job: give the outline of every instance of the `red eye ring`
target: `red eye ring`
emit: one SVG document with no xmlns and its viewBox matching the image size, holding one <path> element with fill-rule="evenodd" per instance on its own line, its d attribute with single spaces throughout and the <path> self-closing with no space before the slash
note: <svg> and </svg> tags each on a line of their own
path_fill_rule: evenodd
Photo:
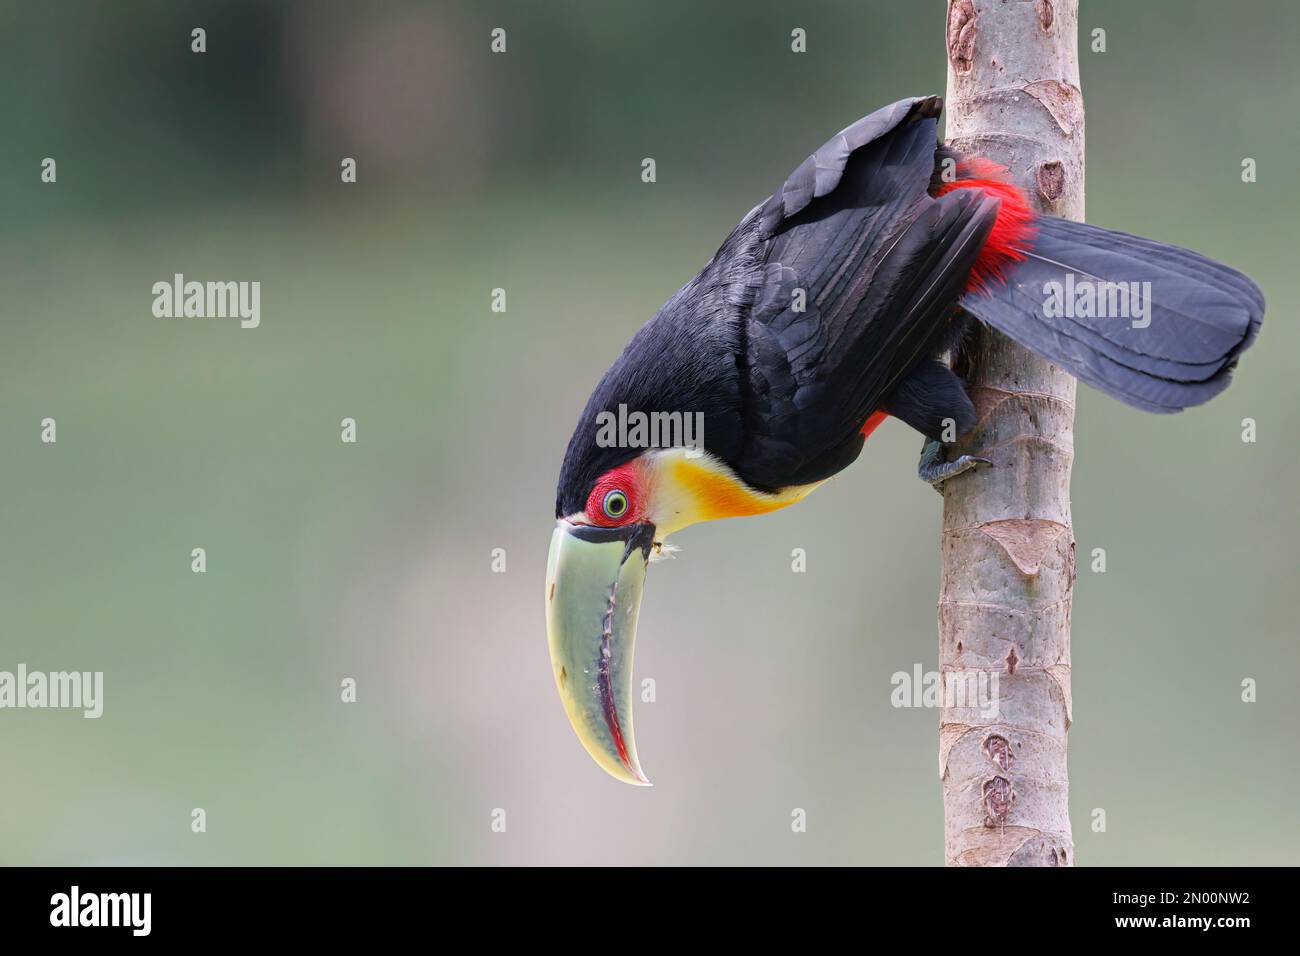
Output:
<svg viewBox="0 0 1300 956">
<path fill-rule="evenodd" d="M 641 499 L 641 486 L 636 464 L 631 462 L 607 471 L 596 481 L 588 496 L 584 515 L 590 523 L 605 527 L 616 527 L 632 523 L 640 519 L 644 503 Z"/>
</svg>

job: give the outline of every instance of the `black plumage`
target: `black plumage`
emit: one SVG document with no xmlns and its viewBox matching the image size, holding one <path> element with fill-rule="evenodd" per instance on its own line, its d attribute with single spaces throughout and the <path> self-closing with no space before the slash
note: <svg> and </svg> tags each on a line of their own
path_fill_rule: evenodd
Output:
<svg viewBox="0 0 1300 956">
<path fill-rule="evenodd" d="M 971 270 L 997 216 L 1001 201 L 974 188 L 936 194 L 938 97 L 901 100 L 853 123 L 806 159 L 768 200 L 751 210 L 698 275 L 683 286 L 635 336 L 592 393 L 566 452 L 557 495 L 557 517 L 580 511 L 596 478 L 644 450 L 598 446 L 596 415 L 603 411 L 704 413 L 704 446 L 756 490 L 770 490 L 822 480 L 850 464 L 863 448 L 862 425 L 881 406 L 930 437 L 939 437 L 944 419 L 953 418 L 961 434 L 975 415 L 960 381 L 937 357 L 954 343 L 968 314 L 988 323 L 1089 382 L 1139 407 L 1164 411 L 1203 401 L 1223 387 L 1238 355 L 1252 340 L 1262 315 L 1263 299 L 1249 278 L 1188 251 L 1043 215 L 1030 256 L 984 292 L 966 292 Z M 1069 270 L 1116 281 L 1153 281 L 1160 333 L 1137 337 L 1114 320 L 1045 322 L 1041 285 Z"/>
<path fill-rule="evenodd" d="M 1259 288 L 1245 275 L 1190 250 L 1087 224 L 1045 216 L 1036 219 L 1038 234 L 1026 261 L 1011 271 L 1005 284 L 993 286 L 984 294 L 971 294 L 961 300 L 963 309 L 1091 385 L 1146 411 L 1172 412 L 1207 401 L 1227 387 L 1239 356 L 1254 340 L 1263 318 L 1264 300 Z M 1148 313 L 1136 321 L 1123 316 L 1044 315 L 1044 289 L 1050 282 L 1065 286 L 1067 275 L 1094 283 L 1149 283 Z"/>
</svg>

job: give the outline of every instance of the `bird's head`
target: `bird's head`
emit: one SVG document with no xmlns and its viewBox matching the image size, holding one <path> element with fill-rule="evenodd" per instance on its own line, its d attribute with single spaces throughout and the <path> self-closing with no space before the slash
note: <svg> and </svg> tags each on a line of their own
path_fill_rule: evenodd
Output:
<svg viewBox="0 0 1300 956">
<path fill-rule="evenodd" d="M 557 496 L 557 524 L 552 536 L 547 569 L 546 606 L 549 647 L 556 683 L 572 726 L 592 758 L 613 777 L 635 785 L 650 785 L 639 764 L 632 727 L 632 668 L 637 619 L 648 562 L 660 552 L 668 535 L 699 521 L 769 512 L 801 499 L 813 486 L 767 492 L 750 487 L 722 458 L 697 439 L 694 444 L 638 449 L 600 442 L 595 430 L 600 427 L 589 406 L 566 454 Z"/>
</svg>

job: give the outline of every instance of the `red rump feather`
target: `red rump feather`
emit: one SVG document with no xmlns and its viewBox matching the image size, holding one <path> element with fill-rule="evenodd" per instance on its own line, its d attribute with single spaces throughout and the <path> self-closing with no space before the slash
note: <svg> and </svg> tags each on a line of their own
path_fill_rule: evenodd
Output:
<svg viewBox="0 0 1300 956">
<path fill-rule="evenodd" d="M 873 412 L 861 428 L 861 433 L 865 438 L 869 438 L 874 430 L 888 417 L 888 412 L 882 407 Z"/>
<path fill-rule="evenodd" d="M 934 195 L 942 196 L 956 188 L 976 189 L 1001 200 L 993 226 L 971 269 L 965 289 L 969 293 L 982 293 L 992 284 L 1005 285 L 1005 274 L 1011 265 L 1024 260 L 1038 231 L 1033 224 L 1035 215 L 1023 191 L 1006 178 L 1006 168 L 984 157 L 970 157 L 957 162 L 957 180 L 939 185 Z M 882 407 L 871 414 L 860 429 L 865 439 L 888 417 L 888 410 Z"/>
<path fill-rule="evenodd" d="M 1006 178 L 1006 168 L 983 157 L 969 157 L 957 163 L 957 180 L 941 184 L 937 191 L 938 197 L 958 188 L 977 189 L 1002 201 L 990 233 L 971 270 L 966 292 L 982 292 L 991 284 L 1005 285 L 1005 273 L 1011 265 L 1024 260 L 1037 232 L 1033 224 L 1035 215 L 1023 191 Z"/>
</svg>

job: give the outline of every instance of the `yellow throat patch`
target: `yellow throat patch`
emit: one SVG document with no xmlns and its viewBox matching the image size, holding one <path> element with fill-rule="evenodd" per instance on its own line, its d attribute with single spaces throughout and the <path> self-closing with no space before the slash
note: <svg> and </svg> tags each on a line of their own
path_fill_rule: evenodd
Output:
<svg viewBox="0 0 1300 956">
<path fill-rule="evenodd" d="M 800 501 L 822 482 L 786 488 L 770 493 L 757 491 L 749 487 L 726 465 L 712 456 L 688 457 L 684 449 L 674 448 L 657 453 L 654 459 L 655 485 L 653 518 L 661 538 L 691 524 L 715 519 L 765 514 Z"/>
</svg>

